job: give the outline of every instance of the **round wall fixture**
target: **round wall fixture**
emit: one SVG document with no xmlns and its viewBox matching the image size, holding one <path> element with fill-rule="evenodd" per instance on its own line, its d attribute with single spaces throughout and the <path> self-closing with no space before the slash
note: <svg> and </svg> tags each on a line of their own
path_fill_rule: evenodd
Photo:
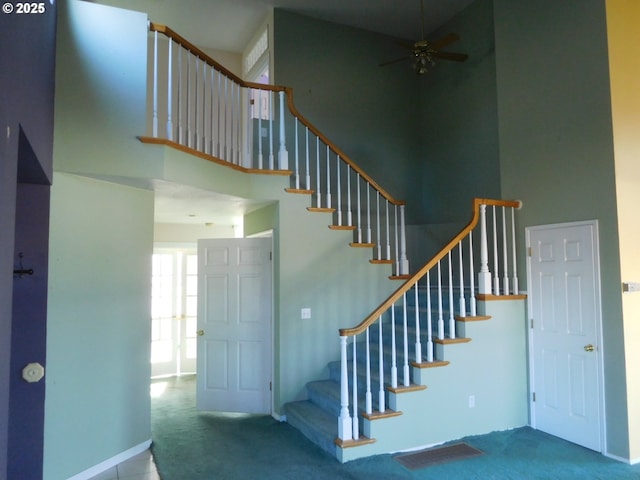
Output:
<svg viewBox="0 0 640 480">
<path fill-rule="evenodd" d="M 40 363 L 34 362 L 36 363 L 30 363 L 24 367 L 22 372 L 22 376 L 24 380 L 30 383 L 34 383 L 40 381 L 44 376 L 44 368 Z"/>
</svg>

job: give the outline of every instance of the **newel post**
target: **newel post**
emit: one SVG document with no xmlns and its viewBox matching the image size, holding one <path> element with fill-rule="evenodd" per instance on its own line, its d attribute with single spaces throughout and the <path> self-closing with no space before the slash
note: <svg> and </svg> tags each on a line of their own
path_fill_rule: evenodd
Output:
<svg viewBox="0 0 640 480">
<path fill-rule="evenodd" d="M 352 420 L 349 414 L 349 403 L 348 380 L 347 337 L 345 336 L 340 336 L 341 366 L 341 396 L 340 403 L 341 405 L 340 414 L 338 418 L 338 437 L 343 441 L 352 440 Z"/>
<path fill-rule="evenodd" d="M 491 280 L 491 274 L 488 267 L 488 243 L 487 236 L 486 213 L 486 204 L 480 204 L 480 239 L 481 243 L 480 248 L 480 267 L 478 275 L 478 292 L 481 294 L 491 294 L 492 289 Z"/>
<path fill-rule="evenodd" d="M 407 257 L 406 246 L 405 219 L 405 205 L 400 205 L 400 265 L 400 275 L 409 275 L 409 265 Z"/>
<path fill-rule="evenodd" d="M 286 149 L 285 122 L 285 118 L 284 99 L 285 92 L 280 90 L 279 94 L 280 106 L 279 104 L 280 115 L 279 124 L 280 122 L 279 135 L 279 141 L 280 143 L 278 155 L 278 166 L 280 170 L 288 170 L 288 152 Z"/>
</svg>

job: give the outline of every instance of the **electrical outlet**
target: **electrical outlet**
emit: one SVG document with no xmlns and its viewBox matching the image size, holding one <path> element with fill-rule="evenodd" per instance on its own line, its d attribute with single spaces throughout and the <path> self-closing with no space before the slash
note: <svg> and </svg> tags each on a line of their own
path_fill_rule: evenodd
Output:
<svg viewBox="0 0 640 480">
<path fill-rule="evenodd" d="M 471 408 L 475 408 L 475 395 L 470 395 L 468 399 L 468 407 Z"/>
<path fill-rule="evenodd" d="M 310 319 L 311 317 L 311 309 L 309 308 L 302 308 L 301 311 L 301 319 Z"/>
</svg>

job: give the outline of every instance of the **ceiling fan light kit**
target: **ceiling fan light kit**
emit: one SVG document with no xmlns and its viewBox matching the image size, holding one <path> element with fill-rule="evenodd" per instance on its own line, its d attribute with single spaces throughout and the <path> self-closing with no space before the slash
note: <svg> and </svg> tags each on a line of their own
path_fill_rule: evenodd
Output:
<svg viewBox="0 0 640 480">
<path fill-rule="evenodd" d="M 456 41 L 460 38 L 457 34 L 451 33 L 433 42 L 425 41 L 424 34 L 424 0 L 421 0 L 421 39 L 413 44 L 406 42 L 397 42 L 412 51 L 409 55 L 380 64 L 381 67 L 409 60 L 414 60 L 413 68 L 418 75 L 422 75 L 428 72 L 430 67 L 437 65 L 434 59 L 450 60 L 451 61 L 463 62 L 469 57 L 466 54 L 441 51 L 440 49 Z"/>
</svg>

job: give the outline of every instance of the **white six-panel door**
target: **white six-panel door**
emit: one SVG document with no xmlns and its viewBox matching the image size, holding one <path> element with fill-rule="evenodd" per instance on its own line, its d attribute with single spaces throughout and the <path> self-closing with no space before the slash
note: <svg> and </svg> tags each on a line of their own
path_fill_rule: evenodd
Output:
<svg viewBox="0 0 640 480">
<path fill-rule="evenodd" d="M 529 264 L 530 336 L 531 353 L 532 423 L 535 428 L 595 450 L 602 451 L 601 323 L 597 231 L 597 222 L 576 223 L 527 228 L 527 244 L 530 249 Z"/>
<path fill-rule="evenodd" d="M 197 409 L 204 410 L 256 413 L 270 413 L 271 407 L 272 334 L 271 329 L 272 305 L 271 278 L 271 238 L 253 238 L 249 239 L 229 239 L 199 240 L 198 245 L 198 330 Z"/>
</svg>

